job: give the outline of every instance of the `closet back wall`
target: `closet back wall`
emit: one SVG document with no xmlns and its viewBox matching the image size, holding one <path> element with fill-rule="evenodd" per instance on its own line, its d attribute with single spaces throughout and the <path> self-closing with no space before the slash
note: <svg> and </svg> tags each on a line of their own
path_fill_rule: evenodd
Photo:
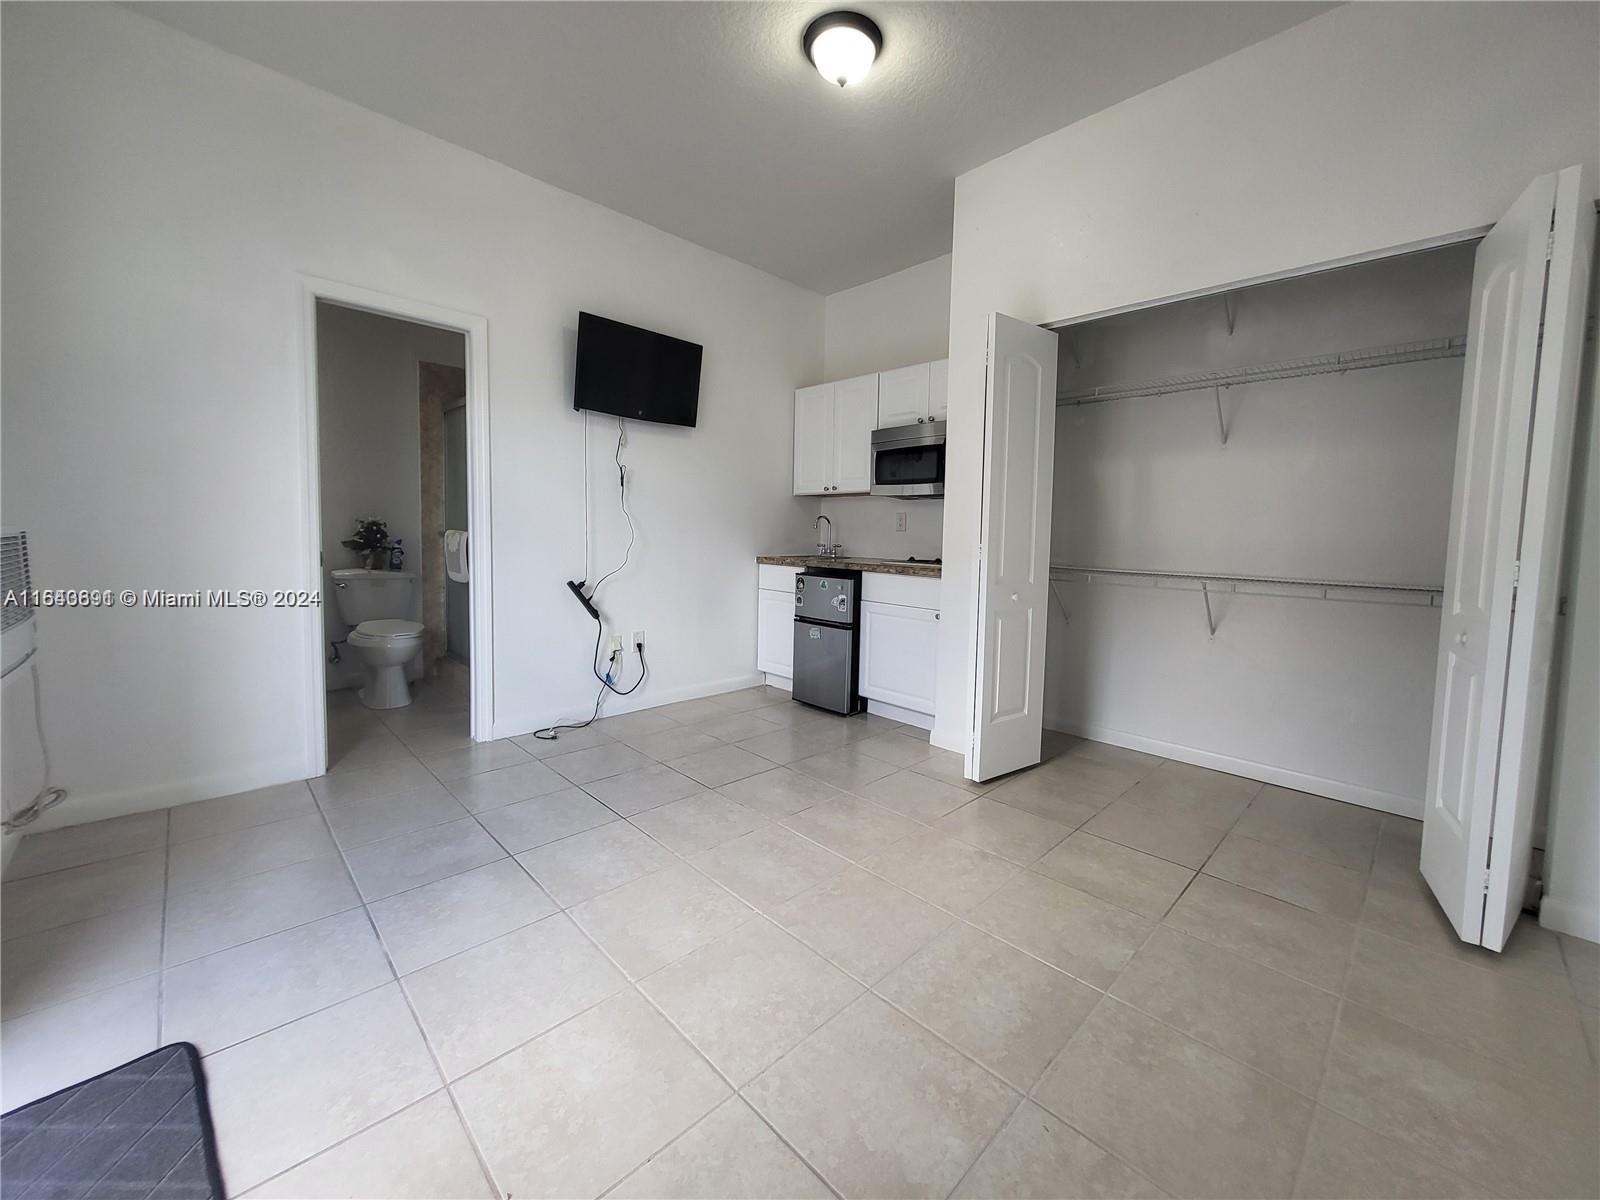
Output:
<svg viewBox="0 0 1600 1200">
<path fill-rule="evenodd" d="M 1448 359 L 1241 386 L 1221 392 L 1228 444 L 1221 444 L 1214 398 L 1209 389 L 1059 409 L 1052 561 L 1077 566 L 1439 586 L 1443 575 L 1463 359 Z M 1212 595 L 1217 632 L 1210 638 L 1199 592 L 1058 581 L 1047 656 L 1046 725 L 1153 750 L 1344 799 L 1419 816 L 1425 779 L 1438 627 L 1437 608 L 1251 595 Z M 1221 298 L 1194 300 L 1063 331 L 1061 387 L 1069 391 L 1458 334 L 1466 330 L 1473 247 L 1460 246 L 1246 290 L 1235 295 L 1232 335 Z"/>
</svg>

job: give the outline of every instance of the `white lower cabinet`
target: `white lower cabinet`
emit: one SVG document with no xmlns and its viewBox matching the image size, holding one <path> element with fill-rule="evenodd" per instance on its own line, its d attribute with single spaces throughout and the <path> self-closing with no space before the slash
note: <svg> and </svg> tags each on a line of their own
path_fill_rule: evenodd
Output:
<svg viewBox="0 0 1600 1200">
<path fill-rule="evenodd" d="M 758 671 L 791 679 L 793 672 L 793 631 L 795 604 L 793 592 L 764 590 L 758 590 Z"/>
<path fill-rule="evenodd" d="M 904 721 L 912 714 L 933 715 L 937 663 L 939 580 L 906 576 L 864 571 L 859 612 L 861 626 L 858 686 L 863 697 L 904 712 L 896 718 Z M 782 681 L 792 680 L 795 579 L 799 568 L 763 564 L 758 567 L 757 670 Z"/>
<path fill-rule="evenodd" d="M 793 673 L 793 622 L 795 602 L 795 581 L 800 569 L 761 563 L 758 567 L 757 669 L 769 675 L 790 679 Z"/>
<path fill-rule="evenodd" d="M 934 713 L 938 632 L 938 612 L 931 609 L 865 600 L 861 605 L 861 657 L 858 679 L 860 693 L 867 698 L 924 714 Z"/>
</svg>

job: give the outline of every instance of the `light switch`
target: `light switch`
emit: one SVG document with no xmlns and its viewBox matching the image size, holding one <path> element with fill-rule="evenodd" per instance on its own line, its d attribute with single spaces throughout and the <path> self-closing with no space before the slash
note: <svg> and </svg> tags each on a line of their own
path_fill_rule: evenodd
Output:
<svg viewBox="0 0 1600 1200">
<path fill-rule="evenodd" d="M 904 510 L 896 513 L 896 532 L 906 532 L 907 528 L 907 514 Z"/>
</svg>

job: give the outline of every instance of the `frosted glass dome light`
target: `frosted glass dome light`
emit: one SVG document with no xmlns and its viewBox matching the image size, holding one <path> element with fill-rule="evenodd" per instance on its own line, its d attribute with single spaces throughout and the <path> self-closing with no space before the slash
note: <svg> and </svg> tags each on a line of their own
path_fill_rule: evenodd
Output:
<svg viewBox="0 0 1600 1200">
<path fill-rule="evenodd" d="M 803 41 L 806 54 L 824 78 L 842 88 L 860 82 L 870 70 L 882 46 L 882 33 L 873 21 L 858 13 L 837 10 L 819 17 L 808 26 Z"/>
</svg>

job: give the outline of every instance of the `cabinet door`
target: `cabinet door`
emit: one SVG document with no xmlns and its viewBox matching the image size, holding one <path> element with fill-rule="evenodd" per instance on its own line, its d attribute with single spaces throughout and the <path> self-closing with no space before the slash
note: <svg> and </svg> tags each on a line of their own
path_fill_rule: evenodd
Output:
<svg viewBox="0 0 1600 1200">
<path fill-rule="evenodd" d="M 766 673 L 789 678 L 793 673 L 793 631 L 795 603 L 793 593 L 765 590 L 758 590 L 758 669 Z"/>
<path fill-rule="evenodd" d="M 947 383 L 948 377 L 948 359 L 944 359 L 929 364 L 929 420 L 934 421 L 945 421 L 948 417 Z"/>
<path fill-rule="evenodd" d="M 935 708 L 936 665 L 938 636 L 937 611 L 864 601 L 861 606 L 861 657 L 859 683 L 861 695 L 917 712 L 932 714 Z"/>
<path fill-rule="evenodd" d="M 877 428 L 889 428 L 920 423 L 927 420 L 929 408 L 929 364 L 924 363 L 879 373 Z"/>
<path fill-rule="evenodd" d="M 865 493 L 869 491 L 871 479 L 871 436 L 878 418 L 878 375 L 872 374 L 834 384 L 834 468 L 831 491 L 837 493 Z"/>
<path fill-rule="evenodd" d="M 795 394 L 793 491 L 795 495 L 821 494 L 832 489 L 835 471 L 834 384 L 824 384 L 797 390 Z"/>
</svg>

